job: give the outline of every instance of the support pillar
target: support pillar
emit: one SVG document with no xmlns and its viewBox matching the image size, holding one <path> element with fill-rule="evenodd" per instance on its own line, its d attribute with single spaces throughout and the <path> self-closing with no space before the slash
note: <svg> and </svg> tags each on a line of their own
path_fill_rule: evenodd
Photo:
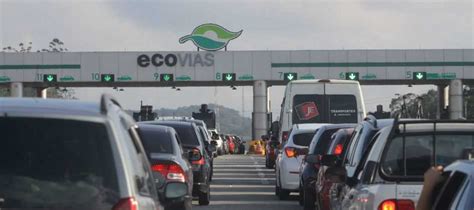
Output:
<svg viewBox="0 0 474 210">
<path fill-rule="evenodd" d="M 45 99 L 47 98 L 47 90 L 49 89 L 45 88 L 37 88 L 37 97 L 39 97 Z"/>
<path fill-rule="evenodd" d="M 12 84 L 11 82 L 10 89 L 11 97 L 23 97 L 23 84 L 20 82 L 13 82 Z"/>
<path fill-rule="evenodd" d="M 438 101 L 436 113 L 436 119 L 441 119 L 441 114 L 446 106 L 445 101 L 445 93 L 446 85 L 437 85 Z"/>
<path fill-rule="evenodd" d="M 449 92 L 449 115 L 450 119 L 459 119 L 464 118 L 463 109 L 463 85 L 461 80 L 452 80 L 450 81 Z"/>
<path fill-rule="evenodd" d="M 253 90 L 254 97 L 253 100 L 252 126 L 252 135 L 253 139 L 260 139 L 261 136 L 267 134 L 268 128 L 267 122 L 268 104 L 268 89 L 266 81 L 254 81 Z"/>
</svg>

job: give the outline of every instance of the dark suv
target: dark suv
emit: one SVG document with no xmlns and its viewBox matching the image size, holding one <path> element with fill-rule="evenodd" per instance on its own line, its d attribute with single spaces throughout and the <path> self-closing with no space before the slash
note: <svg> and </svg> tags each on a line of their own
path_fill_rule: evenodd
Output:
<svg viewBox="0 0 474 210">
<path fill-rule="evenodd" d="M 197 196 L 199 199 L 199 205 L 208 205 L 210 202 L 210 179 L 212 170 L 211 165 L 211 154 L 209 154 L 203 139 L 202 138 L 198 126 L 193 122 L 171 121 L 149 121 L 145 123 L 168 126 L 174 128 L 178 134 L 181 141 L 184 152 L 189 154 L 190 159 L 189 160 L 192 165 L 194 181 L 193 188 L 193 196 Z"/>
<path fill-rule="evenodd" d="M 133 119 L 123 111 L 117 101 L 107 96 L 103 96 L 100 104 L 88 103 L 73 101 L 42 99 L 14 99 L 8 98 L 0 99 L 0 126 L 2 130 L 0 149 L 0 209 L 89 209 L 93 210 L 104 209 L 120 210 L 125 209 L 143 209 L 152 210 L 161 209 L 151 168 L 136 130 L 136 125 Z"/>
</svg>

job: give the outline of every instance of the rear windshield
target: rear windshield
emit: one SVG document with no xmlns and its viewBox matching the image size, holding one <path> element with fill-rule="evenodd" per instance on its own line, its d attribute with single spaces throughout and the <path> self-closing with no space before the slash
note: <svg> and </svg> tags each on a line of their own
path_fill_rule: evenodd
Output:
<svg viewBox="0 0 474 210">
<path fill-rule="evenodd" d="M 305 95 L 295 95 L 293 99 L 293 112 L 292 121 L 294 124 L 301 123 L 357 123 L 358 118 L 357 115 L 357 103 L 355 95 L 327 95 L 307 94 Z"/>
<path fill-rule="evenodd" d="M 299 134 L 295 134 L 293 137 L 293 142 L 295 145 L 304 146 L 309 146 L 314 135 L 314 133 L 301 133 Z"/>
<path fill-rule="evenodd" d="M 324 154 L 328 149 L 329 145 L 330 147 L 331 139 L 332 135 L 336 132 L 337 132 L 338 129 L 331 129 L 324 131 L 324 132 L 317 141 L 317 143 L 314 148 L 310 148 L 311 152 L 312 150 L 311 154 L 315 154 L 320 155 Z"/>
<path fill-rule="evenodd" d="M 179 138 L 180 138 L 183 145 L 189 145 L 196 146 L 200 145 L 198 140 L 196 131 L 195 130 L 192 126 L 172 125 L 167 125 L 174 128 L 178 134 Z"/>
<path fill-rule="evenodd" d="M 431 135 L 406 136 L 405 139 L 401 136 L 394 138 L 389 144 L 385 152 L 386 156 L 381 162 L 384 173 L 390 176 L 423 176 L 423 175 L 427 169 L 434 165 L 441 165 L 445 166 L 459 159 L 465 159 L 464 155 L 466 150 L 474 147 L 474 134 L 466 135 L 458 135 L 454 134 L 446 135 L 437 134 L 435 138 Z"/>
<path fill-rule="evenodd" d="M 173 154 L 173 144 L 172 139 L 169 133 L 156 131 L 149 129 L 144 128 L 146 129 L 140 129 L 142 135 L 141 136 L 144 148 L 148 154 L 153 153 L 160 153 Z"/>
<path fill-rule="evenodd" d="M 114 160 L 105 124 L 70 120 L 26 118 L 0 118 L 0 126 L 2 130 L 2 136 L 0 146 L 0 198 L 4 200 L 0 208 L 32 208 L 55 209 L 110 209 L 118 202 L 119 198 L 117 177 Z"/>
</svg>

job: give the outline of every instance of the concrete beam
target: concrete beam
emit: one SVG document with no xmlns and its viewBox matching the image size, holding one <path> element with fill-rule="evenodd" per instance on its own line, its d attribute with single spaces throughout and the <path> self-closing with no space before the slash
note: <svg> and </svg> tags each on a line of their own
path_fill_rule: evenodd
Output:
<svg viewBox="0 0 474 210">
<path fill-rule="evenodd" d="M 253 119 L 252 128 L 252 135 L 253 139 L 260 139 L 261 136 L 267 134 L 268 128 L 267 117 L 268 109 L 268 87 L 266 81 L 255 81 L 253 87 L 254 98 L 253 101 L 253 106 L 252 121 Z"/>
<path fill-rule="evenodd" d="M 449 88 L 449 115 L 450 119 L 459 119 L 464 118 L 463 105 L 464 105 L 463 100 L 463 84 L 461 80 L 451 80 Z"/>
<path fill-rule="evenodd" d="M 19 82 L 14 82 L 10 84 L 10 89 L 11 97 L 23 97 L 23 83 Z"/>
</svg>

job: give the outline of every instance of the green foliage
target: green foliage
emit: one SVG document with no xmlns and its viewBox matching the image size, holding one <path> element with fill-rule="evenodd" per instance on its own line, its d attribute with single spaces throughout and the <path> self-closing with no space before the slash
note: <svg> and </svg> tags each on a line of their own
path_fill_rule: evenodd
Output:
<svg viewBox="0 0 474 210">
<path fill-rule="evenodd" d="M 405 118 L 417 118 L 432 119 L 436 119 L 437 105 L 438 104 L 437 91 L 435 90 L 429 90 L 428 92 L 421 95 L 418 95 L 411 93 L 406 94 L 392 99 L 390 106 L 392 116 L 400 115 L 400 117 Z"/>
</svg>

